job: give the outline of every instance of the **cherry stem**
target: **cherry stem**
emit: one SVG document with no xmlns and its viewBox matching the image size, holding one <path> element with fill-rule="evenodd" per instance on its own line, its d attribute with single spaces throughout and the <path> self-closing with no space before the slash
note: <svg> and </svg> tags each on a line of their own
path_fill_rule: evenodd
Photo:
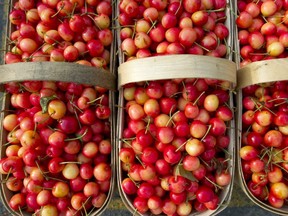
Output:
<svg viewBox="0 0 288 216">
<path fill-rule="evenodd" d="M 263 108 L 263 104 L 258 105 L 260 104 L 252 97 L 249 98 L 252 100 L 256 107 L 256 110 L 253 112 L 255 112 Z"/>
<path fill-rule="evenodd" d="M 82 203 L 82 207 L 84 210 L 84 212 L 85 216 L 89 215 L 87 213 L 87 211 L 85 205 L 87 200 L 91 197 L 90 196 L 87 198 L 88 199 L 84 201 L 86 202 Z"/>
<path fill-rule="evenodd" d="M 196 194 L 193 195 L 193 196 L 189 198 L 187 195 L 186 199 L 186 203 L 191 200 L 191 201 L 196 199 Z"/>
<path fill-rule="evenodd" d="M 91 215 L 93 211 L 94 211 L 96 207 L 94 205 L 93 208 L 89 211 L 88 215 Z"/>
<path fill-rule="evenodd" d="M 69 164 L 80 164 L 81 166 L 82 162 L 76 161 L 66 161 L 58 163 L 62 165 Z"/>
<path fill-rule="evenodd" d="M 229 172 L 229 169 L 232 168 L 232 165 L 231 165 L 227 167 L 224 172 L 227 172 L 225 173 Z M 227 159 L 222 162 L 224 163 L 230 160 L 230 159 L 227 158 Z"/>
<path fill-rule="evenodd" d="M 149 127 L 151 123 L 151 118 L 148 118 L 148 120 L 145 131 L 145 134 L 147 134 L 149 130 Z"/>
<path fill-rule="evenodd" d="M 92 16 L 88 14 L 87 16 L 93 21 L 96 27 L 100 30 L 101 30 L 100 26 L 98 25 Z"/>
<path fill-rule="evenodd" d="M 7 176 L 5 179 L 0 181 L 1 184 L 7 184 L 5 183 L 18 179 L 14 177 L 14 178 L 9 181 L 9 179 L 7 179 Z"/>
<path fill-rule="evenodd" d="M 84 1 L 84 6 L 85 10 L 84 14 L 86 14 L 88 10 L 88 6 L 86 1 Z"/>
<path fill-rule="evenodd" d="M 56 17 L 64 7 L 64 4 L 62 5 L 61 6 L 57 12 L 53 15 L 50 17 L 52 18 Z"/>
<path fill-rule="evenodd" d="M 138 155 L 135 156 L 136 158 L 142 166 L 144 169 L 145 167 L 145 166 L 141 160 L 138 156 Z"/>
<path fill-rule="evenodd" d="M 204 165 L 208 167 L 209 167 L 209 164 L 200 157 L 199 158 Z"/>
<path fill-rule="evenodd" d="M 53 180 L 60 181 L 66 183 L 67 183 L 67 181 L 60 179 L 49 176 L 47 176 L 48 178 Z"/>
<path fill-rule="evenodd" d="M 286 146 L 286 147 L 276 152 L 278 153 L 274 154 L 275 155 L 276 155 L 286 150 L 287 148 L 288 150 L 288 146 Z M 286 160 L 282 162 L 288 162 Z"/>
<path fill-rule="evenodd" d="M 227 16 L 222 16 L 224 17 L 221 17 L 215 20 L 215 22 L 218 22 L 222 20 L 226 20 L 227 18 Z"/>
<path fill-rule="evenodd" d="M 269 156 L 267 164 L 271 164 L 271 167 L 272 165 L 272 163 L 271 163 L 272 159 L 272 155 L 273 147 L 271 147 L 268 151 L 268 158 Z"/>
<path fill-rule="evenodd" d="M 249 55 L 267 55 L 267 53 L 249 53 Z"/>
<path fill-rule="evenodd" d="M 34 54 L 40 50 L 41 48 L 42 50 L 42 47 L 46 44 L 44 43 L 36 49 L 28 58 L 32 59 Z M 34 56 L 34 58 L 36 57 L 38 56 Z"/>
<path fill-rule="evenodd" d="M 63 141 L 69 141 L 78 140 L 82 138 L 87 134 L 88 130 L 88 127 L 83 134 L 77 137 L 73 138 L 68 138 Z"/>
<path fill-rule="evenodd" d="M 205 93 L 205 91 L 203 91 L 196 99 L 193 103 L 193 105 L 197 105 L 196 104 L 199 100 Z"/>
<path fill-rule="evenodd" d="M 207 52 L 211 52 L 211 51 L 203 46 L 196 42 L 194 42 L 195 44 Z"/>
<path fill-rule="evenodd" d="M 100 100 L 100 104 L 101 103 L 104 97 L 104 95 L 101 96 L 91 101 L 87 102 L 87 104 L 91 104 L 99 100 Z"/>
<path fill-rule="evenodd" d="M 1 146 L 6 146 L 10 145 L 13 141 L 10 141 L 6 143 Z"/>
<path fill-rule="evenodd" d="M 130 147 L 135 151 L 139 151 L 133 147 L 128 141 L 123 141 L 124 143 Z M 139 152 L 139 154 L 143 154 L 143 152 Z M 134 139 L 134 138 L 133 137 L 133 139 Z"/>
<path fill-rule="evenodd" d="M 231 88 L 222 86 L 218 84 L 215 85 L 222 88 L 221 89 L 225 90 L 229 90 L 228 91 L 233 93 L 236 94 L 238 93 L 235 91 L 235 88 Z"/>
<path fill-rule="evenodd" d="M 269 149 L 264 147 L 264 149 L 262 149 L 261 154 L 260 160 L 263 160 L 265 156 L 269 154 Z M 263 151 L 263 155 L 262 153 Z"/>
<path fill-rule="evenodd" d="M 50 49 L 54 48 L 54 47 L 53 43 L 52 45 L 43 51 L 45 53 Z"/>
<path fill-rule="evenodd" d="M 91 197 L 90 195 L 85 201 L 86 202 L 82 203 L 82 208 L 79 208 L 73 215 L 73 216 L 78 214 L 79 211 L 83 208 L 86 214 L 84 215 L 87 215 L 86 208 L 85 209 L 85 204 L 87 204 L 87 203 Z"/>
<path fill-rule="evenodd" d="M 287 100 L 287 98 L 273 98 L 275 99 L 271 99 L 266 102 L 273 102 L 279 100 Z"/>
<path fill-rule="evenodd" d="M 26 62 L 32 61 L 30 60 L 33 58 L 46 57 L 50 57 L 50 55 L 38 55 L 36 56 L 32 56 L 24 58 L 22 59 Z"/>
<path fill-rule="evenodd" d="M 73 16 L 76 8 L 77 7 L 77 3 L 75 2 L 73 6 L 73 7 L 72 11 L 70 15 Z"/>
<path fill-rule="evenodd" d="M 275 116 L 277 116 L 277 114 L 269 108 L 267 106 L 263 105 L 265 109 L 266 109 Z"/>
<path fill-rule="evenodd" d="M 37 167 L 40 171 L 41 174 L 43 175 L 46 180 L 47 180 L 47 176 L 45 175 L 40 167 L 40 166 L 37 161 L 35 163 Z"/>
<path fill-rule="evenodd" d="M 222 187 L 209 179 L 206 175 L 204 178 L 213 185 L 214 185 L 217 192 L 218 189 L 223 190 L 223 187 Z"/>
<path fill-rule="evenodd" d="M 175 112 L 171 117 L 172 118 L 180 112 L 180 110 L 179 110 Z"/>
<path fill-rule="evenodd" d="M 184 90 L 185 93 L 187 98 L 188 98 L 188 94 L 185 83 L 183 80 L 182 83 Z"/>
<path fill-rule="evenodd" d="M 130 174 L 127 174 L 127 175 L 135 185 L 138 189 L 139 188 L 139 184 L 137 184 L 137 182 L 133 179 L 131 178 Z"/>
<path fill-rule="evenodd" d="M 82 128 L 82 125 L 79 118 L 78 114 L 75 109 L 73 110 L 79 126 L 79 128 Z"/>
<path fill-rule="evenodd" d="M 45 36 L 46 36 L 50 39 L 54 41 L 55 43 L 60 44 L 62 43 L 53 38 L 49 36 L 48 37 L 46 33 Z M 44 45 L 43 43 L 42 47 Z"/>
<path fill-rule="evenodd" d="M 20 125 L 20 123 L 18 124 L 12 129 L 10 133 L 13 133 Z"/>
<path fill-rule="evenodd" d="M 18 209 L 21 216 L 24 216 L 20 206 L 18 206 Z"/>
<path fill-rule="evenodd" d="M 12 171 L 12 167 L 11 166 L 4 181 L 7 181 Z"/>
<path fill-rule="evenodd" d="M 208 125 L 208 128 L 206 132 L 203 137 L 202 137 L 200 141 L 202 142 L 206 137 L 210 131 L 212 127 L 212 125 Z"/>
<path fill-rule="evenodd" d="M 178 3 L 180 3 L 178 8 L 177 9 L 175 13 L 175 15 L 177 15 L 181 8 L 182 4 L 182 0 Z"/>
<path fill-rule="evenodd" d="M 218 9 L 205 10 L 209 13 L 214 12 L 221 12 L 226 10 L 226 8 L 220 8 Z"/>
<path fill-rule="evenodd" d="M 264 199 L 265 200 L 269 199 L 268 198 L 269 191 L 267 185 L 265 185 L 264 190 L 265 190 L 267 195 L 266 196 Z"/>
<path fill-rule="evenodd" d="M 166 127 L 170 124 L 171 120 L 173 125 L 174 123 L 172 120 L 173 114 L 172 116 L 172 111 L 174 107 L 175 106 L 172 106 L 169 112 L 169 115 L 170 117 L 166 124 Z"/>
<path fill-rule="evenodd" d="M 228 158 L 226 160 L 228 159 L 228 161 L 231 160 L 231 156 L 230 152 L 226 149 L 221 147 L 218 148 L 222 150 L 220 151 L 223 151 L 227 156 L 228 154 Z M 224 160 L 224 162 L 225 162 L 225 161 Z"/>
<path fill-rule="evenodd" d="M 42 161 L 46 159 L 47 158 L 49 158 L 49 155 L 45 155 L 45 156 L 41 158 L 42 157 L 38 156 L 38 160 L 41 161 L 42 159 Z"/>
<path fill-rule="evenodd" d="M 152 24 L 148 31 L 147 32 L 148 35 L 153 28 L 154 28 L 157 23 L 157 20 L 154 21 L 150 20 Z"/>
<path fill-rule="evenodd" d="M 178 147 L 175 151 L 176 152 L 178 152 L 186 143 L 192 139 L 193 138 L 190 138 L 187 140 Z"/>
</svg>

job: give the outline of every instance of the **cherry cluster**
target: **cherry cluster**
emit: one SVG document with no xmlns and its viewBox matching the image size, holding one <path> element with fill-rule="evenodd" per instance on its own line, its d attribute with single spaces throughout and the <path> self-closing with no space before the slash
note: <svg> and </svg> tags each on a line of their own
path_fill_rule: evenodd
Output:
<svg viewBox="0 0 288 216">
<path fill-rule="evenodd" d="M 109 91 L 103 88 L 73 83 L 42 81 L 27 81 L 19 83 L 13 82 L 5 84 L 6 96 L 11 106 L 2 112 L 7 113 L 3 119 L 3 133 L 7 135 L 7 142 L 2 144 L 5 149 L 0 162 L 0 172 L 3 176 L 3 183 L 13 195 L 7 202 L 12 210 L 30 212 L 36 215 L 61 215 L 80 215 L 94 211 L 102 207 L 107 199 L 111 186 L 113 168 L 111 166 L 111 127 L 110 123 L 111 111 L 109 105 Z"/>
<path fill-rule="evenodd" d="M 280 208 L 285 204 L 288 197 L 288 184 L 287 180 L 288 172 L 288 112 L 287 100 L 288 96 L 287 91 L 287 81 L 278 81 L 274 83 L 266 83 L 247 87 L 243 89 L 242 140 L 242 146 L 239 153 L 241 158 L 242 169 L 244 178 L 251 193 L 260 200 L 276 208 Z"/>
<path fill-rule="evenodd" d="M 237 0 L 238 11 L 239 13 L 236 19 L 236 24 L 238 28 L 238 38 L 240 46 L 240 50 L 241 66 L 244 66 L 252 62 L 277 58 L 286 58 L 288 53 L 287 51 L 288 43 L 288 0 L 270 0 L 266 1 L 262 0 L 257 1 L 245 0 Z"/>
<path fill-rule="evenodd" d="M 229 149 L 230 142 L 229 131 L 230 122 L 233 118 L 233 111 L 229 105 L 230 85 L 227 81 L 208 79 L 182 79 L 162 80 L 128 84 L 123 87 L 123 96 L 125 100 L 124 109 L 125 120 L 122 134 L 121 147 L 119 151 L 119 158 L 122 170 L 121 183 L 122 191 L 129 197 L 129 201 L 139 213 L 149 212 L 153 214 L 180 215 L 188 215 L 195 211 L 217 210 L 221 202 L 220 194 L 231 181 L 231 153 Z"/>
<path fill-rule="evenodd" d="M 110 61 L 110 48 L 113 41 L 113 33 L 111 29 L 112 23 L 112 8 L 111 1 L 107 0 L 101 1 L 95 0 L 20 0 L 15 2 L 12 10 L 9 15 L 9 19 L 12 29 L 9 40 L 10 50 L 5 56 L 5 63 L 8 64 L 18 62 L 37 61 L 78 62 L 76 63 L 103 68 L 108 68 Z"/>
<path fill-rule="evenodd" d="M 118 7 L 119 12 L 118 17 L 118 22 L 120 26 L 119 35 L 121 42 L 120 47 L 125 56 L 125 60 L 166 54 L 190 54 L 205 55 L 217 57 L 226 57 L 230 48 L 227 39 L 229 35 L 230 27 L 226 25 L 228 9 L 226 0 L 171 0 L 120 0 Z"/>
</svg>

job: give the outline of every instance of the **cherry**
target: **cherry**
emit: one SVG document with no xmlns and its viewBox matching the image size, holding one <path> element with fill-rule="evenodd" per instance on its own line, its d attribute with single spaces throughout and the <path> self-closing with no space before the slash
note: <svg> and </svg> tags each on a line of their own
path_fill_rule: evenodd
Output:
<svg viewBox="0 0 288 216">
<path fill-rule="evenodd" d="M 214 197 L 214 192 L 211 190 L 212 189 L 206 186 L 200 186 L 196 192 L 196 197 L 199 202 L 202 203 L 210 202 Z"/>
</svg>

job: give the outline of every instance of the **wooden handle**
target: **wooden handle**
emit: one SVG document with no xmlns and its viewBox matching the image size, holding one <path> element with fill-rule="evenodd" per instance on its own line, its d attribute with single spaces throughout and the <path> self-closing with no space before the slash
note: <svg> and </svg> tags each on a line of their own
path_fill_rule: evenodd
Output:
<svg viewBox="0 0 288 216">
<path fill-rule="evenodd" d="M 74 63 L 62 62 L 23 62 L 19 63 L 0 65 L 0 83 L 4 83 L 14 81 L 37 80 L 61 81 L 66 82 L 74 82 L 78 83 L 91 85 L 98 86 L 112 90 L 116 90 L 116 78 L 113 74 L 106 70 L 90 66 L 82 65 Z"/>
<path fill-rule="evenodd" d="M 282 59 L 277 59 L 255 62 L 251 63 L 248 65 L 242 68 L 237 71 L 237 88 L 240 89 L 251 85 L 260 83 L 273 82 L 283 80 L 288 80 L 288 58 L 284 58 Z"/>
<path fill-rule="evenodd" d="M 168 55 L 144 58 L 128 61 L 120 65 L 118 69 L 118 88 L 126 84 L 134 82 L 146 81 L 153 80 L 170 79 L 181 78 L 209 78 L 229 81 L 236 84 L 236 64 L 230 60 L 206 56 L 193 55 L 185 54 L 179 55 Z"/>
</svg>

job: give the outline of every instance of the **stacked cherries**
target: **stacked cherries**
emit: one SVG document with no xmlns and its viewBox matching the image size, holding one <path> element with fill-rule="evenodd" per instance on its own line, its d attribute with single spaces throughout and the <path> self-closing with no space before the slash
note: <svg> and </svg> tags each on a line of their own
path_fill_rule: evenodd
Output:
<svg viewBox="0 0 288 216">
<path fill-rule="evenodd" d="M 113 40 L 113 33 L 111 29 L 112 23 L 112 8 L 111 1 L 107 0 L 100 1 L 98 0 L 19 0 L 14 3 L 13 8 L 9 15 L 9 20 L 12 30 L 9 36 L 9 44 L 11 49 L 5 54 L 5 63 L 8 64 L 17 62 L 38 61 L 76 62 L 81 64 L 103 68 L 108 68 L 110 61 L 110 50 Z"/>
<path fill-rule="evenodd" d="M 263 202 L 276 208 L 280 208 L 285 205 L 288 197 L 288 184 L 287 180 L 288 166 L 288 135 L 288 113 L 287 100 L 288 96 L 287 91 L 287 81 L 279 81 L 272 83 L 266 83 L 247 87 L 243 89 L 242 142 L 240 153 L 243 175 L 247 185 L 248 190 L 258 199 Z"/>
<path fill-rule="evenodd" d="M 278 58 L 287 58 L 288 36 L 288 0 L 262 0 L 258 1 L 242 0 L 237 0 L 238 12 L 236 20 L 236 24 L 238 28 L 238 37 L 240 48 L 240 56 L 236 57 L 241 59 L 241 67 L 252 62 Z"/>
<path fill-rule="evenodd" d="M 146 57 L 158 55 L 173 54 L 188 54 L 205 55 L 224 58 L 229 54 L 230 44 L 228 37 L 230 33 L 230 27 L 226 25 L 227 21 L 230 17 L 226 0 L 174 0 L 170 1 L 166 0 L 120 0 L 118 6 L 119 13 L 118 16 L 120 44 L 120 48 L 125 56 L 125 61 L 129 59 Z"/>
<path fill-rule="evenodd" d="M 6 98 L 11 105 L 4 110 L 6 116 L 2 119 L 4 139 L 2 145 L 2 156 L 0 162 L 0 172 L 2 176 L 2 183 L 6 193 L 11 197 L 7 202 L 10 208 L 15 211 L 35 213 L 35 215 L 80 215 L 87 214 L 103 207 L 109 196 L 113 176 L 111 164 L 111 130 L 110 119 L 111 111 L 109 105 L 109 91 L 104 88 L 73 83 L 42 81 L 27 81 L 19 83 L 12 82 L 5 84 Z"/>
<path fill-rule="evenodd" d="M 221 194 L 231 182 L 231 163 L 233 156 L 229 149 L 231 142 L 229 135 L 230 122 L 233 118 L 233 109 L 229 106 L 230 84 L 226 81 L 222 81 L 211 79 L 199 79 L 179 79 L 150 81 L 125 85 L 123 89 L 124 105 L 124 126 L 119 153 L 119 158 L 122 170 L 121 183 L 122 190 L 126 195 L 136 211 L 142 214 L 146 213 L 172 215 L 188 215 L 196 211 L 200 212 L 217 209 L 222 203 Z"/>
</svg>

